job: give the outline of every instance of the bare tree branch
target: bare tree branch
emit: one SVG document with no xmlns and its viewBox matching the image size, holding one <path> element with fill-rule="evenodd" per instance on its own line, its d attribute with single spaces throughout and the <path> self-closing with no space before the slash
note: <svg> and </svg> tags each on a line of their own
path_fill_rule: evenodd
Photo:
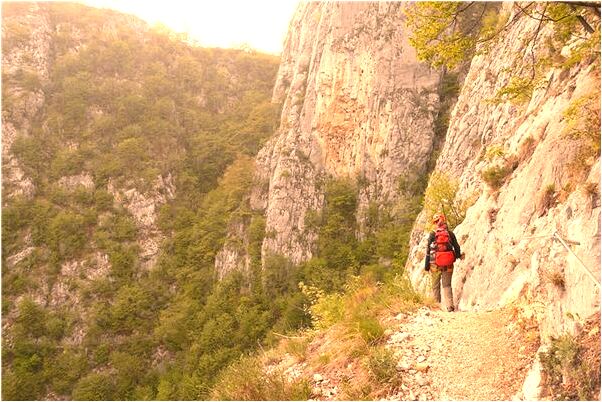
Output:
<svg viewBox="0 0 602 402">
<path fill-rule="evenodd" d="M 478 19 L 476 19 L 474 24 L 465 32 L 467 34 L 472 33 L 477 26 L 482 22 L 482 19 L 485 13 L 488 8 L 488 4 L 486 3 L 487 2 L 483 3 L 483 8 L 480 15 Z"/>
<path fill-rule="evenodd" d="M 545 20 L 550 21 L 557 22 L 566 18 L 575 17 L 579 21 L 586 31 L 591 34 L 595 31 L 591 26 L 585 19 L 584 17 L 579 14 L 570 14 L 557 19 L 553 19 L 545 15 Z M 574 4 L 581 3 L 581 6 L 586 7 L 593 7 L 590 3 L 582 2 L 558 2 L 561 3 L 570 4 L 572 9 L 576 12 L 576 8 Z M 517 2 L 516 6 L 520 9 L 522 13 L 533 19 L 539 19 L 535 17 L 526 11 L 526 8 L 521 7 Z M 541 16 L 543 17 L 543 15 L 536 11 Z M 585 4 L 589 4 L 591 5 L 583 5 Z"/>
<path fill-rule="evenodd" d="M 591 8 L 595 10 L 599 13 L 600 11 L 600 2 L 594 2 L 574 1 L 558 1 L 558 3 L 567 4 L 571 5 Z"/>
<path fill-rule="evenodd" d="M 548 5 L 547 2 L 544 7 L 544 9 L 541 16 L 539 20 L 539 23 L 533 38 L 532 41 L 531 47 L 532 67 L 532 71 L 531 80 L 533 81 L 535 78 L 536 73 L 535 64 L 536 64 L 535 59 L 535 55 L 534 50 L 538 35 L 541 29 L 541 28 Z"/>
<path fill-rule="evenodd" d="M 577 13 L 576 17 L 579 22 L 580 22 L 586 31 L 586 32 L 590 33 L 590 34 L 594 32 L 594 30 L 591 26 L 585 19 L 582 15 L 578 14 Z M 571 9 L 574 10 L 576 10 L 576 6 L 572 5 L 571 4 Z"/>
<path fill-rule="evenodd" d="M 498 36 L 501 33 L 505 31 L 517 22 L 521 14 L 520 13 L 516 13 L 513 17 L 503 28 L 486 38 L 477 40 L 477 43 L 483 43 L 491 40 Z M 527 9 L 533 5 L 535 3 L 530 3 L 524 8 Z"/>
</svg>

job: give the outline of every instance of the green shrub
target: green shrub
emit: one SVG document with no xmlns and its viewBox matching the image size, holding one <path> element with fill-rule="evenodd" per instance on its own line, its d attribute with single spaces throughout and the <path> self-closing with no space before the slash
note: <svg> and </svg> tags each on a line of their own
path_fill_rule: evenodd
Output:
<svg viewBox="0 0 602 402">
<path fill-rule="evenodd" d="M 569 165 L 569 171 L 580 179 L 588 173 L 591 163 L 590 159 L 600 156 L 600 97 L 599 92 L 573 100 L 565 111 L 563 115 L 566 126 L 563 132 L 564 136 L 578 142 L 580 147 Z"/>
<path fill-rule="evenodd" d="M 18 367 L 14 370 L 2 368 L 2 400 L 39 400 L 43 397 L 42 393 L 44 389 L 44 382 L 41 374 L 32 372 L 21 367 Z M 16 366 L 17 362 L 12 364 Z"/>
<path fill-rule="evenodd" d="M 395 386 L 399 385 L 401 378 L 397 370 L 397 361 L 392 351 L 383 347 L 370 348 L 368 359 L 368 367 L 371 373 L 379 384 L 389 384 Z"/>
<path fill-rule="evenodd" d="M 125 331 L 127 332 L 141 329 L 146 327 L 150 324 L 147 320 L 152 314 L 152 309 L 153 301 L 149 289 L 144 288 L 138 284 L 132 284 L 122 287 L 117 293 L 114 304 L 111 307 L 111 316 L 116 330 L 120 332 Z"/>
<path fill-rule="evenodd" d="M 51 379 L 50 385 L 51 389 L 59 395 L 69 395 L 79 378 L 85 373 L 88 368 L 86 354 L 68 349 L 63 352 L 56 355 L 46 369 L 45 375 Z"/>
<path fill-rule="evenodd" d="M 265 217 L 262 215 L 253 215 L 251 222 L 248 229 L 249 243 L 248 251 L 251 261 L 251 265 L 253 269 L 258 269 L 261 265 L 261 250 L 263 242 L 265 235 Z"/>
<path fill-rule="evenodd" d="M 357 188 L 356 183 L 348 179 L 330 179 L 325 182 L 325 202 L 321 215 L 310 211 L 306 216 L 306 222 L 309 229 L 319 232 L 316 248 L 318 257 L 312 259 L 301 266 L 301 275 L 304 281 L 310 285 L 317 286 L 328 292 L 336 291 L 341 289 L 349 275 L 358 273 L 360 265 L 372 259 L 372 247 L 371 243 L 360 244 L 356 237 L 356 229 Z"/>
<path fill-rule="evenodd" d="M 575 46 L 571 48 L 571 54 L 561 63 L 561 67 L 565 69 L 570 69 L 579 64 L 592 62 L 599 63 L 600 28 L 598 26 L 592 35 L 590 35 L 587 39 L 580 42 Z"/>
<path fill-rule="evenodd" d="M 497 158 L 503 158 L 505 153 L 504 150 L 503 146 L 497 145 L 494 144 L 487 147 L 484 156 L 486 161 L 491 162 L 495 160 Z"/>
<path fill-rule="evenodd" d="M 311 315 L 309 311 L 309 301 L 305 295 L 299 292 L 288 291 L 290 292 L 282 298 L 282 304 L 278 309 L 280 313 L 280 316 L 274 326 L 275 331 L 289 332 L 300 328 L 309 327 L 311 324 Z"/>
<path fill-rule="evenodd" d="M 563 114 L 565 124 L 564 135 L 572 139 L 584 139 L 590 143 L 594 153 L 599 153 L 600 149 L 600 138 L 599 134 L 600 122 L 600 100 L 599 93 L 595 93 L 573 100 Z"/>
<path fill-rule="evenodd" d="M 322 222 L 322 215 L 318 212 L 314 210 L 308 210 L 305 215 L 304 222 L 306 228 L 313 231 L 319 229 L 320 226 Z"/>
<path fill-rule="evenodd" d="M 36 179 L 45 171 L 44 166 L 45 157 L 49 150 L 45 148 L 43 143 L 37 138 L 29 136 L 19 135 L 15 139 L 11 146 L 11 150 L 25 169 L 26 173 L 32 178 Z"/>
<path fill-rule="evenodd" d="M 72 396 L 74 400 L 115 400 L 114 385 L 111 374 L 105 373 L 89 373 L 78 381 L 73 391 Z"/>
<path fill-rule="evenodd" d="M 112 378 L 116 388 L 114 390 L 116 395 L 132 395 L 137 384 L 142 378 L 146 363 L 143 356 L 137 355 L 135 356 L 128 353 L 118 351 L 114 351 L 110 355 L 109 359 L 111 367 L 115 369 L 116 371 Z"/>
<path fill-rule="evenodd" d="M 500 188 L 505 182 L 507 177 L 512 171 L 509 166 L 504 165 L 502 166 L 496 165 L 485 168 L 481 173 L 481 176 L 483 179 L 492 189 L 496 190 Z"/>
<path fill-rule="evenodd" d="M 516 77 L 512 77 L 507 85 L 499 89 L 492 100 L 493 103 L 502 103 L 508 101 L 514 104 L 523 104 L 530 101 L 535 85 L 534 80 L 530 78 Z"/>
<path fill-rule="evenodd" d="M 17 305 L 18 313 L 15 322 L 17 328 L 17 332 L 24 336 L 36 338 L 43 336 L 46 332 L 46 323 L 47 313 L 43 307 L 39 305 L 29 298 L 25 298 Z"/>
<path fill-rule="evenodd" d="M 474 197 L 469 197 L 465 199 L 458 199 L 456 196 L 459 186 L 458 180 L 452 178 L 444 172 L 435 171 L 431 174 L 424 198 L 424 210 L 429 220 L 436 212 L 444 212 L 447 218 L 447 223 L 452 230 L 464 220 L 467 210 L 475 201 Z"/>
<path fill-rule="evenodd" d="M 357 324 L 357 329 L 359 333 L 363 340 L 370 344 L 374 344 L 381 340 L 384 333 L 384 329 L 380 323 L 375 317 L 366 315 L 359 314 L 353 319 Z"/>
<path fill-rule="evenodd" d="M 301 282 L 299 286 L 304 295 L 309 299 L 312 304 L 310 308 L 312 323 L 315 328 L 325 329 L 339 322 L 343 319 L 345 312 L 344 300 L 342 295 L 335 293 L 328 294 L 316 287 L 312 286 L 308 286 Z"/>
<path fill-rule="evenodd" d="M 218 400 L 308 400 L 311 396 L 311 387 L 308 381 L 303 378 L 289 381 L 284 374 L 276 370 L 272 370 L 267 374 L 260 361 L 255 357 L 242 357 L 220 373 L 216 383 L 211 392 L 211 399 Z"/>
<path fill-rule="evenodd" d="M 81 172 L 85 159 L 84 155 L 80 151 L 66 148 L 58 151 L 51 162 L 50 169 L 50 173 L 52 177 L 59 178 L 63 176 L 75 175 Z"/>
<path fill-rule="evenodd" d="M 291 262 L 285 257 L 280 255 L 272 254 L 266 256 L 264 266 L 262 272 L 263 285 L 266 292 L 272 296 L 284 294 L 296 287 L 296 283 L 294 280 L 294 274 L 296 270 Z"/>
<path fill-rule="evenodd" d="M 87 243 L 87 234 L 84 216 L 75 213 L 64 211 L 59 211 L 49 222 L 47 243 L 51 248 L 55 252 L 63 259 L 69 259 L 80 253 L 84 250 Z"/>
<path fill-rule="evenodd" d="M 389 281 L 394 273 L 391 268 L 384 265 L 378 264 L 373 264 L 369 265 L 363 265 L 360 274 L 361 276 L 370 277 L 373 281 L 377 283 L 381 283 Z"/>
<path fill-rule="evenodd" d="M 599 314 L 597 320 L 597 333 L 590 327 L 591 334 L 583 334 L 577 337 L 568 334 L 552 339 L 551 345 L 548 351 L 540 353 L 539 357 L 545 374 L 545 385 L 555 400 L 597 400 L 600 392 L 600 357 L 599 334 Z"/>
<path fill-rule="evenodd" d="M 50 337 L 56 340 L 62 339 L 66 332 L 67 328 L 67 323 L 65 318 L 57 314 L 49 314 L 46 324 L 46 334 Z"/>
<path fill-rule="evenodd" d="M 109 358 L 111 345 L 107 343 L 102 343 L 94 349 L 92 360 L 96 366 L 101 366 L 106 364 L 109 362 Z"/>
</svg>

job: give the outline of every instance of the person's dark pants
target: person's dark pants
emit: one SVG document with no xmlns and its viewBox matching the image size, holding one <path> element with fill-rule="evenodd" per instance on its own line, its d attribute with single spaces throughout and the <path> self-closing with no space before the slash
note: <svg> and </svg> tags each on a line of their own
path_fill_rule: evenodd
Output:
<svg viewBox="0 0 602 402">
<path fill-rule="evenodd" d="M 442 302 L 441 288 L 443 288 L 443 296 L 445 304 L 444 309 L 448 311 L 452 310 L 454 305 L 453 300 L 453 295 L 451 285 L 451 280 L 453 272 L 453 265 L 448 267 L 442 267 L 433 272 L 432 273 L 432 286 L 433 296 L 438 303 Z"/>
</svg>

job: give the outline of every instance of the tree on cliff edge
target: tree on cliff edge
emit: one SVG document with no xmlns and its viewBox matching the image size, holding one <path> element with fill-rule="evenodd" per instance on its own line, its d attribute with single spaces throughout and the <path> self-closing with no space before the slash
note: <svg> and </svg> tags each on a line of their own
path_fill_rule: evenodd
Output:
<svg viewBox="0 0 602 402">
<path fill-rule="evenodd" d="M 416 49 L 418 58 L 435 67 L 455 68 L 462 63 L 471 59 L 478 44 L 490 42 L 512 26 L 523 16 L 540 21 L 529 42 L 532 47 L 544 25 L 550 22 L 554 23 L 555 37 L 565 41 L 574 36 L 588 38 L 599 32 L 600 18 L 600 2 L 559 2 L 538 4 L 537 2 L 521 3 L 513 3 L 514 11 L 512 15 L 500 13 L 501 3 L 495 2 L 417 2 L 406 10 L 407 23 L 412 33 L 409 41 Z"/>
</svg>

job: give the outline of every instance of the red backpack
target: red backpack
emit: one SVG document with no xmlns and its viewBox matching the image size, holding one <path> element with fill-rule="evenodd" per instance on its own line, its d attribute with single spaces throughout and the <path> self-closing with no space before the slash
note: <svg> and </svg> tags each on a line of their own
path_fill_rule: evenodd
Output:
<svg viewBox="0 0 602 402">
<path fill-rule="evenodd" d="M 451 244 L 450 237 L 448 230 L 444 227 L 438 227 L 435 232 L 435 241 L 432 246 L 435 252 L 435 258 L 434 263 L 439 267 L 444 267 L 452 265 L 456 259 L 455 253 Z"/>
</svg>

